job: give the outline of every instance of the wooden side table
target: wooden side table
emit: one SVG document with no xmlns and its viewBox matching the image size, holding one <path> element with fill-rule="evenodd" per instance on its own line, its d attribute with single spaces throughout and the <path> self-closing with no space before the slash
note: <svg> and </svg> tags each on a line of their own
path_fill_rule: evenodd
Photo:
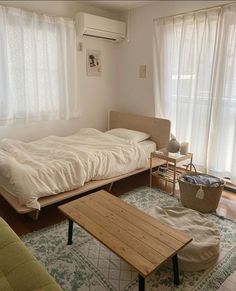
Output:
<svg viewBox="0 0 236 291">
<path fill-rule="evenodd" d="M 188 159 L 191 164 L 192 162 L 193 156 L 192 152 L 185 155 L 181 155 L 180 153 L 169 153 L 166 149 L 162 149 L 151 153 L 150 160 L 150 187 L 152 187 L 152 180 L 154 176 L 164 180 L 167 185 L 167 182 L 172 183 L 173 183 L 172 193 L 174 196 L 175 192 L 175 185 L 178 180 L 177 165 L 179 163 Z M 167 162 L 166 163 L 165 167 L 160 167 L 155 171 L 154 172 L 152 166 L 153 160 L 153 158 L 158 158 L 163 160 Z M 190 169 L 191 171 L 191 166 Z"/>
</svg>

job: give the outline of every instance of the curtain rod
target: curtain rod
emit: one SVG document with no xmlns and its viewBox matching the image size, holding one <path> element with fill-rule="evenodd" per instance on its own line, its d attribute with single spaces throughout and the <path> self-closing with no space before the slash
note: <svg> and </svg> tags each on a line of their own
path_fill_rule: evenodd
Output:
<svg viewBox="0 0 236 291">
<path fill-rule="evenodd" d="M 181 13 L 170 15 L 158 17 L 152 20 L 154 21 L 158 19 L 166 18 L 171 17 L 176 17 L 183 16 L 189 14 L 193 14 L 197 12 L 210 10 L 218 8 L 222 8 L 226 6 L 229 6 L 233 4 L 236 4 L 236 2 L 230 2 L 232 3 L 228 3 L 219 5 L 206 8 L 197 9 L 192 11 Z"/>
</svg>

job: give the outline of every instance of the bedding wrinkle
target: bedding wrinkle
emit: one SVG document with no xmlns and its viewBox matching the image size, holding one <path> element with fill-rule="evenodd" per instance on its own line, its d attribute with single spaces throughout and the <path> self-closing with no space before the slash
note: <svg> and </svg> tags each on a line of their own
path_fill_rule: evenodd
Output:
<svg viewBox="0 0 236 291">
<path fill-rule="evenodd" d="M 84 185 L 85 182 L 115 177 L 146 166 L 147 162 L 147 158 L 143 149 L 136 143 L 104 133 L 94 129 L 83 129 L 78 132 L 70 136 L 66 137 L 51 136 L 35 141 L 27 143 L 20 141 L 7 139 L 3 139 L 0 143 L 0 175 L 8 179 L 14 190 L 14 194 L 18 197 L 20 204 L 33 208 L 40 209 L 38 198 L 56 194 L 78 188 Z"/>
</svg>

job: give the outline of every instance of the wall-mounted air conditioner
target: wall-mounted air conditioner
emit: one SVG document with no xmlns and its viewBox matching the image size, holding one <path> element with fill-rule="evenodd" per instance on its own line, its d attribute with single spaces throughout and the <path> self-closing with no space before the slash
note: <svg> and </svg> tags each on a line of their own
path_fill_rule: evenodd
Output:
<svg viewBox="0 0 236 291">
<path fill-rule="evenodd" d="M 80 12 L 76 16 L 76 20 L 77 32 L 79 36 L 87 36 L 105 39 L 115 41 L 119 41 L 124 39 L 125 38 L 126 30 L 126 24 L 123 22 L 107 18 L 89 14 Z"/>
</svg>

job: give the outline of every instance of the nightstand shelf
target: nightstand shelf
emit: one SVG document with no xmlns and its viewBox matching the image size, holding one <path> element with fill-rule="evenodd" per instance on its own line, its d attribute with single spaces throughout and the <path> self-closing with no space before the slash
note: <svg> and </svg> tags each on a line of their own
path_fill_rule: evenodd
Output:
<svg viewBox="0 0 236 291">
<path fill-rule="evenodd" d="M 167 181 L 172 183 L 174 182 L 173 178 L 174 172 L 175 171 L 169 168 L 165 171 L 165 172 L 157 170 L 157 171 L 152 172 L 152 175 L 155 176 L 159 177 L 159 179 L 167 180 Z M 177 180 L 182 173 L 182 170 L 181 172 L 176 170 L 176 179 L 175 184 L 177 181 Z"/>
<path fill-rule="evenodd" d="M 180 153 L 168 153 L 165 148 L 151 153 L 150 162 L 150 187 L 152 187 L 152 181 L 153 177 L 158 177 L 158 178 L 163 180 L 167 183 L 172 183 L 173 185 L 172 192 L 174 196 L 175 192 L 175 185 L 178 180 L 179 176 L 183 174 L 183 170 L 178 170 L 177 165 L 179 163 L 184 161 L 189 160 L 190 163 L 192 163 L 193 154 L 189 153 L 185 155 L 181 155 Z M 166 162 L 165 166 L 161 166 L 155 171 L 154 172 L 152 168 L 153 158 L 158 158 L 163 160 Z"/>
</svg>

